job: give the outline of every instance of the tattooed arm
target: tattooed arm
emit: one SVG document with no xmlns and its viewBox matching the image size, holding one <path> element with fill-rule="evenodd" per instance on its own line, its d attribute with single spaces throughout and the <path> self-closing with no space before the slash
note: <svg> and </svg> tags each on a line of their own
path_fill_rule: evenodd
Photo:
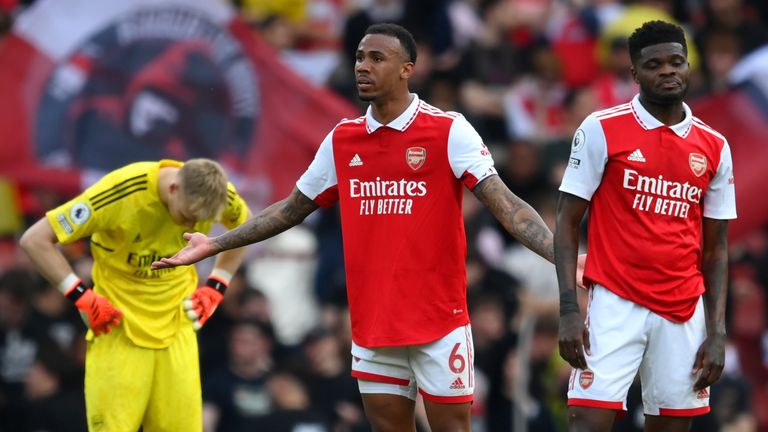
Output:
<svg viewBox="0 0 768 432">
<path fill-rule="evenodd" d="M 171 258 L 164 258 L 152 264 L 152 269 L 157 269 L 192 264 L 217 253 L 255 243 L 272 237 L 300 223 L 311 213 L 318 208 L 317 204 L 302 193 L 295 187 L 288 197 L 266 208 L 255 216 L 236 228 L 214 238 L 208 237 L 200 233 L 185 233 L 184 238 L 188 241 L 188 245 Z"/>
<path fill-rule="evenodd" d="M 290 195 L 286 198 L 266 208 L 256 216 L 242 225 L 217 237 L 214 241 L 219 250 L 231 249 L 261 241 L 274 236 L 300 223 L 310 214 L 318 208 L 317 204 L 302 193 L 295 187 Z"/>
<path fill-rule="evenodd" d="M 472 190 L 475 195 L 490 211 L 506 230 L 525 246 L 554 264 L 553 235 L 540 216 L 530 205 L 511 192 L 498 176 L 494 175 L 483 180 Z"/>
</svg>

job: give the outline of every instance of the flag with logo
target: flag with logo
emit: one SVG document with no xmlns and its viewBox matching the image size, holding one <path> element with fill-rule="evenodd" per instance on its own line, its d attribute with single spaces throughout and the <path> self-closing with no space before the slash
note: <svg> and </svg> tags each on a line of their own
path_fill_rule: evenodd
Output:
<svg viewBox="0 0 768 432">
<path fill-rule="evenodd" d="M 40 186 L 71 194 L 105 172 L 134 161 L 207 157 L 223 162 L 243 194 L 260 205 L 276 200 L 289 193 L 296 179 L 308 165 L 325 134 L 343 117 L 356 117 L 359 110 L 327 90 L 311 86 L 281 64 L 277 56 L 226 3 L 216 0 L 39 0 L 19 16 L 13 30 L 0 49 L 0 133 L 4 140 L 0 150 L 0 175 L 22 185 Z"/>
</svg>

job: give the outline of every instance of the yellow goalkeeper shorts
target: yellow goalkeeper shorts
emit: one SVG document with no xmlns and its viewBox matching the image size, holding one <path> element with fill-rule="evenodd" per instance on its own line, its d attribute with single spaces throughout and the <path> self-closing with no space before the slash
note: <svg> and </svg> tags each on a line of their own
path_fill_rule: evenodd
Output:
<svg viewBox="0 0 768 432">
<path fill-rule="evenodd" d="M 143 432 L 172 431 L 202 431 L 202 404 L 197 339 L 192 326 L 182 326 L 170 346 L 163 349 L 150 349 L 139 347 L 129 340 L 120 325 L 110 333 L 95 337 L 88 343 L 86 355 L 85 392 L 88 428 L 92 432 L 135 432 L 143 425 Z"/>
</svg>

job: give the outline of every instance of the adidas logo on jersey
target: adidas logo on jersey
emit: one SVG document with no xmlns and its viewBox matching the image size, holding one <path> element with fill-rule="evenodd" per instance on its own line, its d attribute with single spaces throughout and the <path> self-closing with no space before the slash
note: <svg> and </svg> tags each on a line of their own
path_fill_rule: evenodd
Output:
<svg viewBox="0 0 768 432">
<path fill-rule="evenodd" d="M 137 234 L 133 241 L 133 243 L 137 243 L 141 241 L 142 241 L 141 234 L 139 234 L 141 233 Z"/>
<path fill-rule="evenodd" d="M 646 162 L 646 160 L 640 149 L 637 149 L 629 155 L 627 159 L 627 160 L 631 161 L 640 162 Z"/>
<path fill-rule="evenodd" d="M 349 162 L 349 166 L 351 167 L 358 166 L 362 166 L 363 164 L 363 162 L 360 157 L 359 154 L 355 154 L 351 161 Z"/>
<path fill-rule="evenodd" d="M 465 389 L 465 386 L 461 378 L 462 377 L 458 377 L 451 385 L 449 388 L 452 389 Z"/>
</svg>

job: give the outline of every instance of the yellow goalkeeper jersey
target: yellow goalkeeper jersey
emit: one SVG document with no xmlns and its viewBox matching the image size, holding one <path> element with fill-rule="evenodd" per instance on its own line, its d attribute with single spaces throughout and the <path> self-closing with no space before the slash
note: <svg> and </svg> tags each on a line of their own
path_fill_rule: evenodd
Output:
<svg viewBox="0 0 768 432">
<path fill-rule="evenodd" d="M 227 204 L 218 221 L 199 221 L 192 229 L 174 223 L 168 210 L 158 196 L 158 171 L 165 166 L 181 167 L 184 163 L 168 160 L 161 161 L 133 163 L 109 173 L 74 199 L 46 213 L 60 243 L 66 244 L 89 236 L 94 263 L 92 274 L 95 292 L 106 296 L 124 315 L 122 324 L 128 337 L 137 345 L 148 348 L 163 348 L 169 345 L 180 326 L 192 324 L 183 314 L 181 304 L 184 297 L 189 295 L 197 288 L 197 275 L 194 265 L 152 271 L 149 267 L 153 261 L 173 255 L 187 244 L 182 235 L 186 232 L 209 232 L 214 222 L 218 222 L 230 229 L 242 224 L 247 217 L 247 206 L 229 182 Z"/>
</svg>

